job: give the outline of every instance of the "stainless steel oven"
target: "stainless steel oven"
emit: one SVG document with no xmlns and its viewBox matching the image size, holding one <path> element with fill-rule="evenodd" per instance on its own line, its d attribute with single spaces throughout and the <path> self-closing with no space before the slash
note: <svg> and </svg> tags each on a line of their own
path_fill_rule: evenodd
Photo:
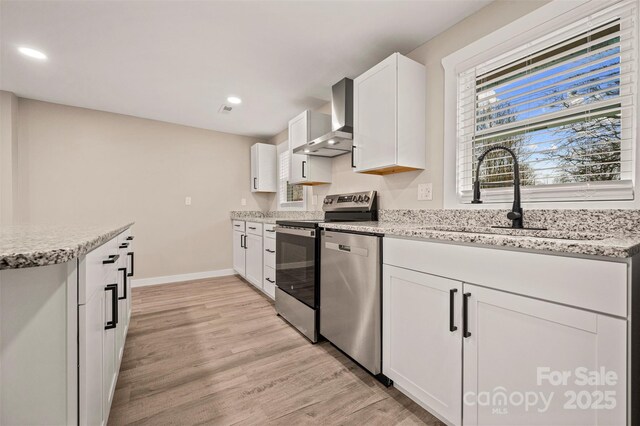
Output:
<svg viewBox="0 0 640 426">
<path fill-rule="evenodd" d="M 317 320 L 319 301 L 319 232 L 316 221 L 291 224 L 279 224 L 276 228 L 276 309 L 278 313 L 314 343 L 318 340 Z"/>
<path fill-rule="evenodd" d="M 276 220 L 276 284 L 275 303 L 278 314 L 314 343 L 318 341 L 319 335 L 320 290 L 320 266 L 321 262 L 320 237 L 320 223 L 328 222 L 376 221 L 378 212 L 376 191 L 329 195 L 323 201 L 324 220 Z"/>
</svg>

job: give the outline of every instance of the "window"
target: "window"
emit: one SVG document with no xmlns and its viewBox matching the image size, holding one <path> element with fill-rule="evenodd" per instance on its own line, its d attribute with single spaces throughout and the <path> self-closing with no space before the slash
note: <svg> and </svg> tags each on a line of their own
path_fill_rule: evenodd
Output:
<svg viewBox="0 0 640 426">
<path fill-rule="evenodd" d="M 304 207 L 304 187 L 301 185 L 293 185 L 289 183 L 290 157 L 290 151 L 286 148 L 288 144 L 284 142 L 285 150 L 279 153 L 279 186 L 278 190 L 279 204 L 282 207 Z"/>
<path fill-rule="evenodd" d="M 478 158 L 486 149 L 498 146 L 510 147 L 518 157 L 524 199 L 530 201 L 607 200 L 633 200 L 633 182 L 635 170 L 636 40 L 635 16 L 637 12 L 633 2 L 621 2 L 610 8 L 590 15 L 494 57 L 457 72 L 456 163 L 456 190 L 459 202 L 468 203 L 471 199 Z M 481 167 L 480 176 L 484 202 L 502 202 L 512 199 L 512 158 L 507 152 L 498 150 L 487 155 Z"/>
</svg>

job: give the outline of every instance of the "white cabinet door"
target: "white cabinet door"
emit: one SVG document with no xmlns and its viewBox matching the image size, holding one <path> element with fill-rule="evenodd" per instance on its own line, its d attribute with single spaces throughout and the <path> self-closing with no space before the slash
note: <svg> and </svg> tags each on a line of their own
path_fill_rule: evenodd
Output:
<svg viewBox="0 0 640 426">
<path fill-rule="evenodd" d="M 289 182 L 293 184 L 308 184 L 331 183 L 331 159 L 319 157 L 309 156 L 302 154 L 294 154 L 293 149 L 305 144 L 309 141 L 323 135 L 331 130 L 331 115 L 308 111 L 306 111 L 289 121 L 289 150 L 291 158 L 289 176 Z"/>
<path fill-rule="evenodd" d="M 90 299 L 85 304 L 78 307 L 79 323 L 79 412 L 80 416 L 79 425 L 101 425 L 103 421 L 104 400 L 103 395 L 104 390 L 103 381 L 103 339 L 105 323 L 105 292 L 101 291 L 92 294 Z"/>
<path fill-rule="evenodd" d="M 126 336 L 128 329 L 128 318 L 129 308 L 128 303 L 130 295 L 128 287 L 129 278 L 127 277 L 128 271 L 128 256 L 127 254 L 130 250 L 130 243 L 127 239 L 129 232 L 120 234 L 117 238 L 118 250 L 119 258 L 117 262 L 118 305 L 118 325 L 116 329 L 117 366 L 119 366 L 123 355 Z"/>
<path fill-rule="evenodd" d="M 262 143 L 258 143 L 251 147 L 251 192 L 276 192 L 277 188 L 277 173 L 276 146 Z"/>
<path fill-rule="evenodd" d="M 306 155 L 295 154 L 291 154 L 290 169 L 289 182 L 293 184 L 304 183 L 308 181 L 309 161 L 309 157 Z"/>
<path fill-rule="evenodd" d="M 308 130 L 309 118 L 309 113 L 305 111 L 293 119 L 289 122 L 289 141 L 291 149 L 293 149 L 299 146 L 306 144 L 308 141 L 309 134 Z"/>
<path fill-rule="evenodd" d="M 394 381 L 397 386 L 410 395 L 433 413 L 449 423 L 457 425 L 461 424 L 461 414 L 462 352 L 460 294 L 463 286 L 460 282 L 396 267 L 384 265 L 383 270 L 383 373 Z"/>
<path fill-rule="evenodd" d="M 250 182 L 251 192 L 258 192 L 258 170 L 259 166 L 258 164 L 259 160 L 258 155 L 258 144 L 254 144 L 251 148 L 250 153 L 250 165 L 251 169 L 250 178 Z"/>
<path fill-rule="evenodd" d="M 233 231 L 233 267 L 236 272 L 241 276 L 245 277 L 246 273 L 245 264 L 246 266 L 246 251 L 244 247 L 246 235 L 243 231 Z"/>
<path fill-rule="evenodd" d="M 392 165 L 396 162 L 396 94 L 397 68 L 395 56 L 391 56 L 354 80 L 354 160 L 356 171 L 365 170 Z"/>
<path fill-rule="evenodd" d="M 246 234 L 246 279 L 255 286 L 260 289 L 262 289 L 263 257 L 263 250 L 262 237 L 254 234 Z"/>
<path fill-rule="evenodd" d="M 464 340 L 464 385 L 463 416 L 465 425 L 626 425 L 627 374 L 626 365 L 627 347 L 626 342 L 627 324 L 625 320 L 477 286 L 463 284 L 468 306 L 468 333 Z M 600 385 L 581 383 L 585 372 L 610 377 Z"/>
<path fill-rule="evenodd" d="M 379 175 L 422 169 L 426 166 L 425 120 L 426 114 L 426 82 L 424 66 L 402 55 L 395 53 L 354 80 L 354 134 L 353 149 L 355 171 Z"/>
<path fill-rule="evenodd" d="M 119 349 L 117 345 L 118 340 L 117 335 L 119 328 L 117 323 L 114 328 L 106 327 L 109 323 L 114 321 L 119 322 L 119 316 L 116 308 L 113 308 L 114 304 L 118 307 L 117 291 L 117 269 L 113 267 L 108 274 L 107 282 L 110 284 L 105 288 L 104 309 L 104 322 L 105 328 L 103 334 L 103 353 L 102 357 L 103 367 L 103 404 L 104 420 L 106 425 L 114 393 L 118 374 L 118 355 Z M 115 290 L 108 289 L 115 284 Z M 115 293 L 115 301 L 113 296 Z"/>
<path fill-rule="evenodd" d="M 310 184 L 331 183 L 332 179 L 332 165 L 331 158 L 316 157 L 312 156 L 296 154 L 292 154 L 291 160 L 290 177 L 289 181 L 293 184 Z"/>
</svg>

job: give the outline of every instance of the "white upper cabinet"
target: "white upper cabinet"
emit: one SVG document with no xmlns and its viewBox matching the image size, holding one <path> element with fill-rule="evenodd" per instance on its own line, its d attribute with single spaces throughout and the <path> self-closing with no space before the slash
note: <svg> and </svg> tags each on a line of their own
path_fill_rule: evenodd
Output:
<svg viewBox="0 0 640 426">
<path fill-rule="evenodd" d="M 294 154 L 293 149 L 329 132 L 331 129 L 331 115 L 314 112 L 307 110 L 290 120 L 289 125 L 289 151 L 291 156 L 289 181 L 293 184 L 298 184 L 311 185 L 329 183 L 331 182 L 331 159 L 321 157 L 309 156 L 302 154 Z"/>
<path fill-rule="evenodd" d="M 424 66 L 402 55 L 395 53 L 354 80 L 354 121 L 353 166 L 355 171 L 379 175 L 424 169 L 426 164 L 425 117 L 425 91 L 426 79 Z"/>
<path fill-rule="evenodd" d="M 251 148 L 251 192 L 276 192 L 277 188 L 277 171 L 276 146 L 262 143 L 256 143 Z"/>
</svg>

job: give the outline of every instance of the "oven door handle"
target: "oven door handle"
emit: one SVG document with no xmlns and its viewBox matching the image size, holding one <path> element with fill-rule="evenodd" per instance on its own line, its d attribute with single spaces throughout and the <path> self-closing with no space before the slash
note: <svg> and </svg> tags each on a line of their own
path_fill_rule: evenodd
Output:
<svg viewBox="0 0 640 426">
<path fill-rule="evenodd" d="M 291 228 L 287 228 L 279 226 L 277 226 L 276 229 L 276 233 L 287 234 L 305 237 L 314 238 L 315 236 L 315 230 L 308 230 Z"/>
</svg>

